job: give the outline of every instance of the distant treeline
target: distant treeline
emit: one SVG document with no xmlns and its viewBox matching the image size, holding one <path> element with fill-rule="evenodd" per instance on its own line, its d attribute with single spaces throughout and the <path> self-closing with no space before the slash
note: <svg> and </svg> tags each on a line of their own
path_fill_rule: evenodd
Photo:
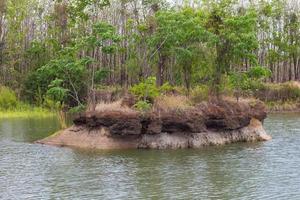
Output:
<svg viewBox="0 0 300 200">
<path fill-rule="evenodd" d="M 166 81 L 173 85 L 184 86 L 188 89 L 200 84 L 210 84 L 218 91 L 218 86 L 222 84 L 223 77 L 233 73 L 242 73 L 259 66 L 269 69 L 272 73 L 266 80 L 272 82 L 283 82 L 300 79 L 300 6 L 298 1 L 280 0 L 213 0 L 191 1 L 139 0 L 20 0 L 0 0 L 0 85 L 5 85 L 16 91 L 18 95 L 32 102 L 38 103 L 42 101 L 49 88 L 64 88 L 63 93 L 67 93 L 73 104 L 81 104 L 92 90 L 98 85 L 118 85 L 122 87 L 127 87 L 140 82 L 151 76 L 156 77 L 156 84 L 161 87 Z"/>
</svg>

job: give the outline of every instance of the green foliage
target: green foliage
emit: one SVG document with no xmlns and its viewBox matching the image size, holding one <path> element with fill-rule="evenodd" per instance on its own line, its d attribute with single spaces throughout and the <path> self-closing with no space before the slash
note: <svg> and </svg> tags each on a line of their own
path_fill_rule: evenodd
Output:
<svg viewBox="0 0 300 200">
<path fill-rule="evenodd" d="M 62 110 L 62 106 L 61 102 L 58 102 L 46 97 L 43 100 L 43 104 L 41 105 L 45 108 L 55 112 L 56 111 L 60 110 L 61 108 Z"/>
<path fill-rule="evenodd" d="M 153 102 L 154 98 L 162 94 L 164 94 L 173 89 L 173 87 L 168 83 L 163 84 L 161 87 L 157 87 L 156 84 L 156 78 L 154 77 L 149 77 L 144 81 L 131 87 L 130 90 L 130 92 L 136 96 L 141 100 L 145 100 L 144 101 L 148 100 L 152 102 Z"/>
<path fill-rule="evenodd" d="M 146 100 L 144 101 L 145 100 L 141 100 L 137 102 L 134 106 L 136 109 L 142 112 L 146 112 L 150 110 L 152 106 L 153 105 Z"/>
<path fill-rule="evenodd" d="M 248 71 L 244 73 L 241 72 L 237 73 L 231 73 L 229 77 L 230 77 L 230 82 L 235 88 L 236 86 L 244 90 L 251 90 L 260 89 L 258 88 L 262 87 L 263 81 L 271 76 L 271 71 L 268 69 L 264 67 L 258 66 L 254 67 L 253 67 Z"/>
<path fill-rule="evenodd" d="M 62 87 L 63 80 L 59 79 L 56 79 L 52 81 L 48 87 L 49 87 L 46 94 L 48 98 L 55 102 L 59 102 L 62 103 L 65 99 L 69 90 Z"/>
<path fill-rule="evenodd" d="M 197 103 L 208 100 L 209 94 L 209 90 L 210 90 L 209 86 L 205 85 L 200 85 L 196 86 L 196 87 L 192 89 L 191 94 L 191 100 L 195 103 Z"/>
<path fill-rule="evenodd" d="M 94 24 L 93 25 L 92 29 L 92 33 L 83 37 L 81 41 L 77 44 L 79 48 L 88 49 L 86 50 L 97 48 L 95 47 L 100 47 L 104 53 L 108 54 L 112 54 L 116 52 L 118 49 L 118 43 L 123 39 L 116 33 L 116 28 L 112 25 L 108 23 L 104 22 L 98 22 Z"/>
<path fill-rule="evenodd" d="M 55 116 L 55 114 L 49 110 L 46 109 L 41 107 L 34 107 L 27 105 L 25 106 L 19 106 L 18 108 L 14 109 L 7 110 L 1 111 L 0 109 L 0 118 L 31 118 L 35 117 L 38 118 L 47 117 L 51 117 Z"/>
<path fill-rule="evenodd" d="M 95 83 L 101 83 L 102 80 L 106 78 L 110 71 L 105 68 L 98 70 L 93 73 L 95 69 L 94 59 L 88 56 L 77 56 L 84 50 L 89 51 L 100 47 L 105 54 L 111 54 L 116 52 L 118 48 L 117 44 L 121 39 L 117 33 L 116 35 L 116 28 L 105 22 L 98 22 L 93 25 L 92 31 L 93 32 L 82 37 L 76 38 L 67 46 L 60 49 L 56 58 L 51 60 L 29 75 L 25 83 L 25 94 L 29 100 L 37 102 L 38 99 L 41 99 L 40 96 L 44 97 L 51 94 L 53 98 L 54 93 L 62 95 L 65 91 L 61 89 L 64 88 L 67 92 L 65 97 L 64 95 L 64 102 L 69 105 L 74 106 L 80 106 L 85 99 L 86 90 L 91 83 L 86 80 L 94 80 Z M 52 81 L 56 80 L 60 80 L 60 87 L 54 87 L 48 91 Z M 37 43 L 33 47 L 32 52 L 39 51 L 40 47 Z M 59 96 L 55 96 L 55 101 L 57 101 Z M 90 67 L 94 68 L 93 70 L 89 70 Z"/>
<path fill-rule="evenodd" d="M 0 110 L 2 110 L 15 109 L 19 102 L 18 101 L 15 93 L 10 89 L 6 87 L 2 86 L 0 86 Z"/>
<path fill-rule="evenodd" d="M 165 94 L 173 90 L 175 88 L 172 86 L 167 82 L 165 83 L 160 87 L 159 86 L 159 90 L 160 94 Z"/>
<path fill-rule="evenodd" d="M 5 0 L 0 9 L 0 34 L 0 84 L 11 88 L 19 97 L 39 106 L 64 102 L 67 107 L 81 106 L 90 98 L 85 96 L 97 87 L 122 85 L 120 87 L 138 83 L 130 89 L 139 99 L 152 101 L 157 96 L 172 90 L 172 86 L 185 87 L 185 94 L 192 94 L 195 98 L 202 99 L 202 93 L 208 93 L 206 86 L 210 87 L 211 93 L 224 94 L 227 89 L 250 94 L 264 89 L 265 81 L 280 82 L 291 80 L 299 80 L 300 28 L 299 8 L 290 6 L 296 4 L 283 0 L 269 0 L 249 1 L 246 5 L 236 0 L 204 0 L 196 7 L 189 7 L 187 2 L 170 4 L 164 1 L 148 0 L 138 3 L 137 7 L 131 5 L 132 1 L 111 2 L 107 0 L 57 0 L 53 1 L 21 0 L 17 3 L 13 0 Z M 157 85 L 163 85 L 159 88 L 155 86 L 155 79 L 151 76 L 157 76 Z M 292 94 L 298 93 L 292 89 L 286 88 Z M 97 16 L 101 12 L 101 17 Z"/>
<path fill-rule="evenodd" d="M 222 75 L 230 72 L 230 66 L 241 63 L 241 60 L 246 59 L 252 64 L 256 64 L 257 62 L 256 56 L 254 50 L 258 48 L 258 41 L 256 36 L 257 16 L 256 10 L 250 8 L 242 11 L 244 12 L 232 12 L 236 5 L 235 1 L 228 1 L 214 2 L 208 1 L 208 11 L 203 11 L 206 17 L 205 20 L 205 27 L 210 33 L 214 35 L 212 42 L 215 44 L 215 50 L 216 52 L 214 60 L 215 60 L 215 69 L 214 82 L 213 87 L 218 94 L 218 89 L 221 82 Z"/>
<path fill-rule="evenodd" d="M 45 101 L 51 109 L 56 111 L 61 127 L 61 128 L 65 128 L 67 127 L 66 122 L 66 114 L 63 110 L 65 105 L 64 106 L 64 101 L 66 97 L 69 90 L 62 87 L 63 82 L 64 81 L 60 79 L 56 79 L 52 81 L 48 87 L 50 88 L 47 90 L 46 97 Z"/>
<path fill-rule="evenodd" d="M 144 100 L 148 99 L 152 101 L 155 97 L 159 96 L 160 92 L 158 87 L 156 87 L 156 78 L 154 77 L 149 77 L 144 81 L 131 87 L 130 90 L 130 92 L 139 98 Z"/>
<path fill-rule="evenodd" d="M 230 87 L 234 89 L 235 90 L 235 94 L 237 98 L 242 95 L 253 95 L 255 92 L 264 88 L 263 80 L 271 76 L 271 73 L 269 69 L 259 66 L 255 66 L 257 67 L 252 67 L 249 71 L 245 72 L 240 72 L 230 73 L 229 77 L 229 81 Z"/>
<path fill-rule="evenodd" d="M 148 40 L 148 47 L 157 49 L 158 46 L 160 53 L 164 56 L 175 56 L 177 63 L 174 69 L 176 73 L 182 74 L 182 76 L 178 76 L 178 82 L 184 83 L 189 90 L 192 81 L 192 74 L 194 74 L 206 67 L 201 61 L 207 58 L 208 53 L 205 53 L 208 46 L 206 46 L 211 39 L 212 35 L 202 26 L 201 17 L 198 11 L 190 8 L 185 8 L 179 11 L 173 10 L 162 10 L 156 13 L 155 18 L 157 26 L 156 30 Z"/>
<path fill-rule="evenodd" d="M 73 114 L 75 114 L 83 112 L 86 110 L 86 106 L 82 105 L 79 105 L 81 106 L 77 106 L 72 108 L 68 111 L 68 113 Z"/>
<path fill-rule="evenodd" d="M 27 78 L 25 85 L 26 90 L 25 91 L 27 96 L 32 100 L 37 100 L 37 94 L 45 96 L 48 90 L 50 85 L 58 83 L 64 86 L 62 87 L 69 91 L 65 101 L 69 104 L 75 104 L 71 102 L 79 104 L 83 97 L 83 93 L 86 89 L 86 85 L 85 81 L 87 74 L 86 64 L 87 65 L 92 61 L 89 57 L 77 58 L 75 54 L 77 50 L 76 48 L 67 48 L 61 51 L 61 56 L 56 59 L 51 60 L 51 61 L 34 72 Z M 55 88 L 52 90 L 53 92 L 60 88 Z M 63 92 L 62 90 L 59 92 Z"/>
<path fill-rule="evenodd" d="M 229 82 L 232 88 L 233 87 L 234 89 L 241 90 L 246 90 L 250 89 L 250 80 L 246 73 L 237 72 L 235 73 L 231 73 L 229 76 Z"/>
<path fill-rule="evenodd" d="M 106 78 L 107 78 L 110 72 L 110 70 L 106 69 L 99 69 L 101 70 L 97 70 L 95 73 L 94 79 L 95 83 L 101 83 L 101 81 L 102 81 Z"/>
<path fill-rule="evenodd" d="M 110 5 L 110 1 L 108 0 L 71 0 L 70 2 L 69 13 L 71 20 L 72 18 L 73 23 L 75 23 L 80 20 L 80 19 L 85 21 L 88 20 L 89 16 L 88 12 L 87 11 L 89 7 L 93 6 L 102 8 L 103 7 Z"/>
<path fill-rule="evenodd" d="M 250 79 L 259 81 L 260 80 L 271 77 L 272 73 L 270 70 L 270 69 L 264 67 L 258 66 L 257 66 L 250 68 L 250 69 L 247 73 L 247 75 Z"/>
<path fill-rule="evenodd" d="M 47 117 L 55 115 L 47 109 L 46 109 L 42 107 L 33 107 L 33 106 L 18 100 L 15 93 L 10 89 L 6 87 L 2 86 L 0 86 L 0 118 L 21 117 Z"/>
</svg>

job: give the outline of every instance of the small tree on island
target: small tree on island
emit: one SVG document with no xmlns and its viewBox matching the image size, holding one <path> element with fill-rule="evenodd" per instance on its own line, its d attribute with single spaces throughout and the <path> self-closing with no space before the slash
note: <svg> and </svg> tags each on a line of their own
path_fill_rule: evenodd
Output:
<svg viewBox="0 0 300 200">
<path fill-rule="evenodd" d="M 46 101 L 48 105 L 49 106 L 56 111 L 61 127 L 61 128 L 65 128 L 67 127 L 66 122 L 66 114 L 64 111 L 65 104 L 64 102 L 69 91 L 68 89 L 63 88 L 62 83 L 63 85 L 63 80 L 59 79 L 56 79 L 52 81 L 48 87 L 48 89 L 46 95 Z"/>
</svg>

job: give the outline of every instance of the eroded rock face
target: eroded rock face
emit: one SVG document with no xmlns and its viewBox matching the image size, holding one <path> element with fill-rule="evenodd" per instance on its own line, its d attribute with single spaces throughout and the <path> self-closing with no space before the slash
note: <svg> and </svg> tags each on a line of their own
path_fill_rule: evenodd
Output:
<svg viewBox="0 0 300 200">
<path fill-rule="evenodd" d="M 216 131 L 221 130 L 235 130 L 249 125 L 251 119 L 255 118 L 262 121 L 266 118 L 267 114 L 265 106 L 262 102 L 258 101 L 251 104 L 245 103 L 239 103 L 227 101 L 217 101 L 208 103 L 207 102 L 197 105 L 195 108 L 187 110 L 171 110 L 167 112 L 154 112 L 146 114 L 141 114 L 137 112 L 124 112 L 120 111 L 100 112 L 87 112 L 77 116 L 74 120 L 74 125 L 83 125 L 91 128 L 100 127 L 107 127 L 112 135 L 128 135 L 151 134 L 158 134 L 162 132 L 171 133 L 192 133 L 203 132 L 208 130 L 212 130 Z"/>
<path fill-rule="evenodd" d="M 138 148 L 144 148 L 165 149 L 172 148 L 170 149 L 185 148 L 199 148 L 204 146 L 215 145 L 222 145 L 237 142 L 243 142 L 266 141 L 272 138 L 264 131 L 262 124 L 259 120 L 252 118 L 249 125 L 240 129 L 223 131 L 210 131 L 194 133 L 187 133 L 183 134 L 177 133 L 172 134 L 168 133 L 163 133 L 154 135 L 150 135 L 146 134 L 141 137 L 138 144 Z"/>
<path fill-rule="evenodd" d="M 251 103 L 240 103 L 228 101 L 214 101 L 216 102 L 204 103 L 197 106 L 198 109 L 202 111 L 207 129 L 218 130 L 233 130 L 241 128 L 247 126 L 250 122 L 251 118 L 255 118 L 262 121 L 266 118 L 267 112 L 264 104 L 259 101 Z"/>
<path fill-rule="evenodd" d="M 168 148 L 196 148 L 207 145 L 216 145 L 242 141 L 257 141 L 270 139 L 262 127 L 262 122 L 266 117 L 266 108 L 262 102 L 246 103 L 239 103 L 228 101 L 212 101 L 200 104 L 189 110 L 173 110 L 161 112 L 155 112 L 144 114 L 136 112 L 108 111 L 102 112 L 87 112 L 80 115 L 75 118 L 73 126 L 63 131 L 52 137 L 47 138 L 37 142 L 45 144 L 50 144 L 64 146 L 75 146 L 87 148 L 107 149 L 124 148 L 157 148 L 161 149 Z"/>
<path fill-rule="evenodd" d="M 132 135 L 141 134 L 142 126 L 139 115 L 138 113 L 127 113 L 115 111 L 110 111 L 112 112 L 90 112 L 84 113 L 80 115 L 74 119 L 74 124 L 77 125 L 83 125 L 89 128 L 99 128 L 104 127 L 108 129 L 112 135 Z"/>
</svg>

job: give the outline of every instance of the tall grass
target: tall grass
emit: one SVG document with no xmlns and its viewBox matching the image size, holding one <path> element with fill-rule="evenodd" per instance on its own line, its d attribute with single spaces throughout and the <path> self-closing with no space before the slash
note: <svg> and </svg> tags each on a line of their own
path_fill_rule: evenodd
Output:
<svg viewBox="0 0 300 200">
<path fill-rule="evenodd" d="M 15 93 L 10 89 L 6 87 L 2 86 L 0 86 L 0 118 L 7 118 L 28 117 L 46 117 L 53 116 L 56 114 L 45 108 L 38 107 L 34 107 L 28 104 L 22 102 L 18 100 Z"/>
<path fill-rule="evenodd" d="M 0 109 L 6 110 L 8 109 L 15 108 L 18 104 L 19 103 L 17 99 L 16 94 L 10 89 L 8 87 L 0 86 Z"/>
<path fill-rule="evenodd" d="M 20 109 L 4 110 L 0 110 L 0 118 L 17 118 L 22 117 L 26 118 L 33 117 L 37 117 L 39 118 L 56 116 L 57 115 L 53 112 L 52 112 L 49 110 L 39 107 L 32 107 L 34 108 L 26 109 Z"/>
<path fill-rule="evenodd" d="M 99 102 L 96 106 L 95 110 L 98 112 L 105 112 L 116 111 L 129 113 L 133 113 L 136 112 L 132 109 L 126 106 L 123 106 L 122 104 L 122 100 L 118 100 L 118 101 L 108 103 L 104 102 Z"/>
<path fill-rule="evenodd" d="M 191 108 L 192 104 L 188 97 L 181 95 L 163 95 L 158 97 L 157 97 L 154 102 L 154 109 L 157 110 L 167 111 L 176 110 L 186 110 L 190 108 Z"/>
<path fill-rule="evenodd" d="M 277 84 L 264 84 L 264 87 L 263 87 L 256 91 L 254 91 L 254 96 L 266 102 L 277 101 L 299 101 L 300 99 L 300 86 L 297 85 L 297 83 L 289 82 L 285 83 Z"/>
</svg>

